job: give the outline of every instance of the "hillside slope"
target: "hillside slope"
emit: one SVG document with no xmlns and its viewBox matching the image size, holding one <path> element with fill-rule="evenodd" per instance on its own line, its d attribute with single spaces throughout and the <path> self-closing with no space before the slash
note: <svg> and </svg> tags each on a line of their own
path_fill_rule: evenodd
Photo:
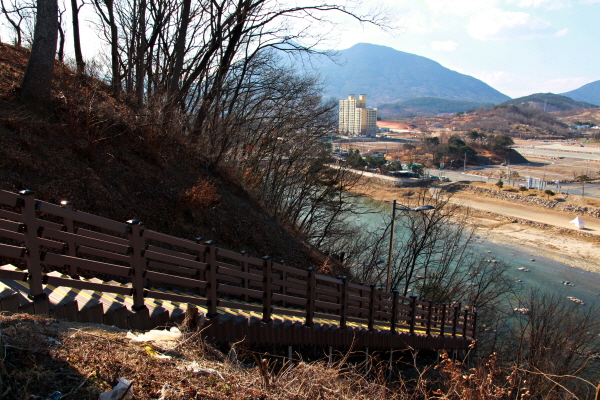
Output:
<svg viewBox="0 0 600 400">
<path fill-rule="evenodd" d="M 465 112 L 476 108 L 494 105 L 490 103 L 482 103 L 467 101 L 451 100 L 432 97 L 424 97 L 407 100 L 392 104 L 383 104 L 378 107 L 378 116 L 385 120 L 400 118 L 429 115 L 435 115 L 447 113 L 452 113 Z"/>
<path fill-rule="evenodd" d="M 587 102 L 596 105 L 600 105 L 600 80 L 598 80 L 587 84 L 579 88 L 562 94 L 575 100 Z"/>
<path fill-rule="evenodd" d="M 500 105 L 518 105 L 516 106 L 538 109 L 548 112 L 557 111 L 563 111 L 587 108 L 594 108 L 599 106 L 581 101 L 575 100 L 572 98 L 562 95 L 558 95 L 551 93 L 539 93 L 510 100 L 504 102 Z"/>
<path fill-rule="evenodd" d="M 190 239 L 200 237 L 217 241 L 219 246 L 237 250 L 247 250 L 256 256 L 271 255 L 297 266 L 308 266 L 315 262 L 310 250 L 262 210 L 227 171 L 209 169 L 200 149 L 194 150 L 193 144 L 180 137 L 157 136 L 125 103 L 116 102 L 109 94 L 109 87 L 91 78 L 77 77 L 71 70 L 57 63 L 53 88 L 53 103 L 56 115 L 50 120 L 42 120 L 23 110 L 18 102 L 19 87 L 27 60 L 27 51 L 0 44 L 0 189 L 16 192 L 25 189 L 35 190 L 37 198 L 56 203 L 62 200 L 70 200 L 76 209 L 123 221 L 134 218 L 144 222 L 150 229 Z"/>
<path fill-rule="evenodd" d="M 424 97 L 436 97 L 445 99 L 497 104 L 510 98 L 499 92 L 488 85 L 470 76 L 461 74 L 446 68 L 438 63 L 427 58 L 399 51 L 388 47 L 364 43 L 359 43 L 348 49 L 340 51 L 337 64 L 324 56 L 312 65 L 324 77 L 327 83 L 325 94 L 339 99 L 345 98 L 350 94 L 367 94 L 368 106 L 375 107 L 384 103 L 393 103 L 398 101 Z"/>
</svg>

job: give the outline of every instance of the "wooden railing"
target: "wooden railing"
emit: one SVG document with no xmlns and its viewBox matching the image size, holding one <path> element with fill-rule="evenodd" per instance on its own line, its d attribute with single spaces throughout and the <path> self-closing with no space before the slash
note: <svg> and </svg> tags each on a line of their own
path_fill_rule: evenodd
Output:
<svg viewBox="0 0 600 400">
<path fill-rule="evenodd" d="M 183 239 L 146 229 L 143 223 L 136 220 L 120 222 L 76 210 L 67 201 L 57 205 L 35 199 L 32 191 L 23 191 L 18 194 L 0 190 L 0 255 L 24 271 L 0 270 L 0 279 L 26 280 L 29 285 L 29 296 L 34 300 L 45 299 L 44 285 L 59 286 L 132 296 L 132 312 L 147 313 L 145 298 L 193 304 L 207 308 L 207 318 L 217 318 L 221 307 L 240 310 L 260 315 L 262 322 L 270 323 L 274 315 L 302 319 L 304 326 L 312 326 L 317 321 L 329 321 L 343 329 L 349 326 L 361 326 L 370 332 L 404 333 L 473 340 L 477 313 L 473 307 L 462 308 L 460 304 L 446 305 L 399 295 L 397 291 L 386 293 L 374 286 L 355 283 L 344 277 L 336 278 L 317 273 L 312 267 L 304 270 L 275 262 L 270 257 L 256 258 L 245 252 L 238 253 L 217 247 L 213 241 Z M 81 278 L 98 276 L 104 284 Z M 51 271 L 61 271 L 63 275 L 47 274 Z M 159 288 L 180 289 L 177 293 Z"/>
</svg>

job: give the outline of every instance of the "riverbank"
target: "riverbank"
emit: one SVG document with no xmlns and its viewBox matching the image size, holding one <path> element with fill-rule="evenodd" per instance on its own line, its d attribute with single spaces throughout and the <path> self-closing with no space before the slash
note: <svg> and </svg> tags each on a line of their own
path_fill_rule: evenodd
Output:
<svg viewBox="0 0 600 400">
<path fill-rule="evenodd" d="M 501 200 L 479 197 L 473 193 L 463 194 L 459 192 L 453 195 L 452 202 L 469 207 L 471 211 L 470 223 L 476 228 L 476 233 L 481 239 L 502 245 L 514 247 L 530 254 L 534 257 L 541 257 L 548 258 L 569 266 L 600 274 L 600 229 L 591 228 L 584 231 L 578 231 L 570 228 L 568 221 L 576 216 L 564 215 L 524 204 L 518 204 L 519 216 L 511 215 L 509 206 Z M 361 193 L 379 201 L 389 201 L 396 199 L 400 202 L 410 203 L 415 191 L 415 188 L 391 188 L 367 183 L 361 187 Z M 541 223 L 522 217 L 527 216 L 541 215 Z M 586 222 L 597 224 L 598 219 Z"/>
</svg>

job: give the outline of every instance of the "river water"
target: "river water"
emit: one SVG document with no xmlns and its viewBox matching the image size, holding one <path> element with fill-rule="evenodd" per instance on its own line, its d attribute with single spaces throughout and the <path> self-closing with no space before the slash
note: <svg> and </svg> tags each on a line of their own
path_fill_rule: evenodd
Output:
<svg viewBox="0 0 600 400">
<path fill-rule="evenodd" d="M 569 296 L 585 301 L 584 307 L 595 305 L 600 305 L 600 274 L 569 266 L 549 258 L 536 256 L 524 249 L 491 242 L 483 237 L 477 236 L 473 245 L 474 251 L 486 255 L 486 258 L 502 262 L 508 266 L 506 273 L 509 277 L 515 280 L 516 289 L 526 290 L 530 288 L 539 288 L 545 291 L 554 292 L 564 297 L 567 302 Z M 373 230 L 384 232 L 382 229 L 391 217 L 391 205 L 386 205 L 382 207 L 382 203 L 376 202 L 369 199 L 363 199 L 361 206 L 371 211 L 356 218 L 357 223 L 364 224 Z M 519 268 L 527 269 L 528 271 L 519 270 Z M 566 280 L 570 284 L 564 284 Z"/>
</svg>

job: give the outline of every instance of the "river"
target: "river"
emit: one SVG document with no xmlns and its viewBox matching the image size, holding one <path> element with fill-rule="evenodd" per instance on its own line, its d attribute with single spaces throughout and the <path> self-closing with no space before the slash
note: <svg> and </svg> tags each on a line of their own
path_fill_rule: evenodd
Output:
<svg viewBox="0 0 600 400">
<path fill-rule="evenodd" d="M 540 288 L 549 292 L 554 292 L 563 296 L 568 301 L 567 297 L 571 296 L 584 302 L 584 307 L 600 304 L 600 274 L 569 266 L 554 260 L 534 255 L 526 250 L 504 244 L 494 243 L 480 236 L 476 236 L 473 246 L 476 252 L 486 255 L 486 258 L 502 262 L 508 266 L 506 273 L 511 278 L 515 280 L 516 289 Z M 360 205 L 371 212 L 355 218 L 356 223 L 364 224 L 373 230 L 382 232 L 386 222 L 391 218 L 391 205 L 386 205 L 382 208 L 382 203 L 364 198 Z"/>
</svg>

